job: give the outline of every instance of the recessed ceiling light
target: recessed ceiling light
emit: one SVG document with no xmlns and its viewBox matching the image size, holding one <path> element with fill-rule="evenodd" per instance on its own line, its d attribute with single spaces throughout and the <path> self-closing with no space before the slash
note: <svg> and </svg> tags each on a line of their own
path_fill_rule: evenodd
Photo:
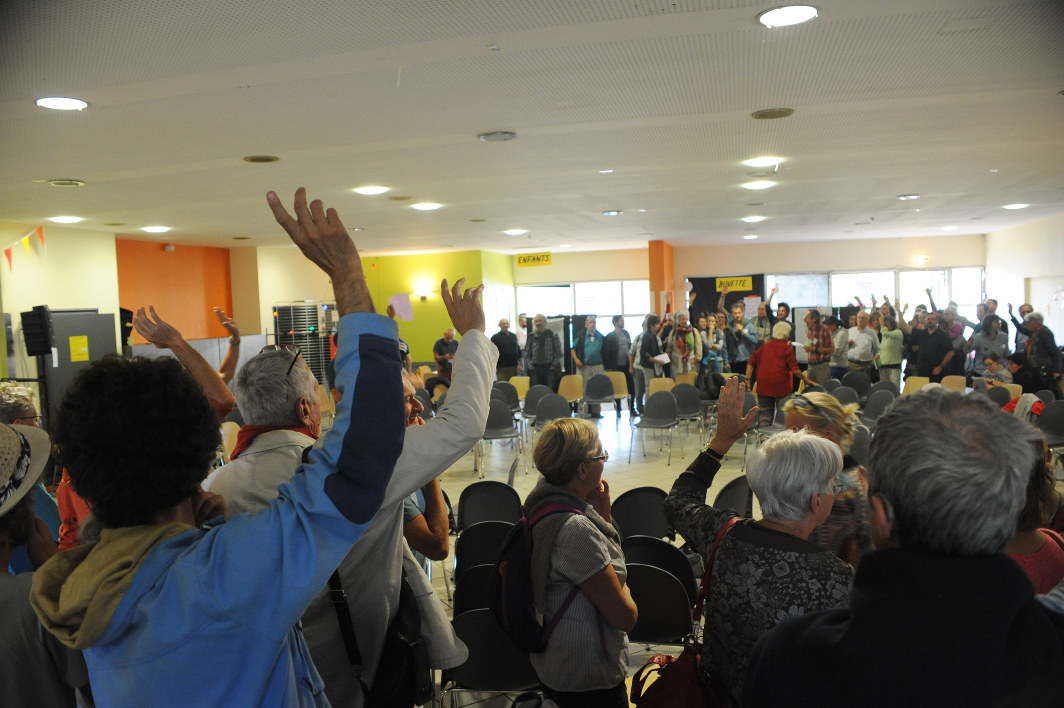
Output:
<svg viewBox="0 0 1064 708">
<path fill-rule="evenodd" d="M 616 216 L 623 215 L 623 211 L 619 210 L 605 210 L 601 213 L 605 216 Z"/>
<path fill-rule="evenodd" d="M 1006 209 L 1013 210 L 1023 209 L 1028 207 L 1031 205 L 1024 203 L 1015 203 L 1013 204 L 1004 205 L 1002 208 Z"/>
<path fill-rule="evenodd" d="M 390 188 L 384 186 L 374 185 L 368 185 L 359 187 L 353 189 L 353 191 L 361 195 L 378 195 L 387 192 Z"/>
<path fill-rule="evenodd" d="M 276 162 L 280 160 L 280 157 L 269 155 L 250 155 L 242 158 L 244 161 L 255 164 L 264 164 Z"/>
<path fill-rule="evenodd" d="M 741 221 L 748 223 L 758 223 L 763 221 L 768 218 L 764 216 L 748 216 L 741 218 Z"/>
<path fill-rule="evenodd" d="M 741 237 L 745 240 L 754 240 L 760 237 L 756 234 L 746 234 Z"/>
<path fill-rule="evenodd" d="M 486 221 L 484 218 L 473 218 L 468 220 L 472 223 L 482 223 Z"/>
<path fill-rule="evenodd" d="M 916 194 L 900 194 L 902 195 L 897 195 L 896 199 L 900 201 L 905 201 L 916 200 L 920 198 L 920 195 Z"/>
<path fill-rule="evenodd" d="M 778 184 L 774 181 L 768 180 L 757 180 L 741 184 L 741 187 L 751 190 L 761 190 L 770 188 Z"/>
<path fill-rule="evenodd" d="M 615 171 L 611 169 L 605 169 L 601 170 L 597 170 L 599 174 L 611 174 Z"/>
<path fill-rule="evenodd" d="M 790 26 L 806 22 L 817 17 L 819 13 L 815 7 L 807 5 L 792 5 L 777 8 L 760 13 L 756 18 L 760 23 L 769 28 Z"/>
<path fill-rule="evenodd" d="M 439 203 L 427 202 L 420 202 L 411 205 L 410 204 L 411 208 L 421 211 L 427 211 L 436 210 L 442 207 L 443 205 Z"/>
<path fill-rule="evenodd" d="M 477 136 L 479 141 L 486 142 L 498 142 L 511 141 L 516 139 L 517 135 L 515 132 L 509 131 L 493 131 L 480 134 Z"/>
<path fill-rule="evenodd" d="M 756 111 L 751 114 L 752 118 L 760 120 L 767 120 L 778 119 L 788 117 L 794 113 L 793 109 L 784 107 L 780 108 L 775 108 L 763 109 Z"/>
<path fill-rule="evenodd" d="M 642 208 L 636 210 L 639 213 L 646 213 L 647 210 Z"/>
<path fill-rule="evenodd" d="M 76 223 L 83 221 L 83 218 L 74 216 L 57 216 L 47 219 L 55 223 L 71 224 Z"/>
<path fill-rule="evenodd" d="M 777 165 L 784 160 L 783 159 L 775 156 L 767 156 L 763 157 L 755 158 L 743 161 L 744 165 L 757 168 L 768 167 L 772 167 Z"/>
<path fill-rule="evenodd" d="M 410 200 L 414 197 L 410 196 L 402 195 L 404 196 L 390 196 L 389 199 L 395 201 L 405 201 Z"/>
<path fill-rule="evenodd" d="M 571 244 L 560 244 L 559 247 L 562 248 L 571 248 Z"/>
<path fill-rule="evenodd" d="M 84 101 L 79 99 L 64 97 L 44 97 L 36 100 L 36 105 L 46 108 L 57 110 L 82 110 L 89 105 Z"/>
<path fill-rule="evenodd" d="M 86 182 L 76 179 L 51 179 L 47 181 L 50 186 L 64 188 L 73 188 L 85 186 Z"/>
<path fill-rule="evenodd" d="M 171 229 L 170 227 L 162 226 L 148 226 L 141 229 L 142 231 L 150 233 L 164 233 L 170 231 Z"/>
<path fill-rule="evenodd" d="M 653 237 L 654 233 L 640 233 L 639 236 L 641 238 L 649 238 Z"/>
<path fill-rule="evenodd" d="M 512 229 L 508 229 L 503 231 L 504 234 L 511 236 L 520 236 L 529 232 L 525 229 L 516 228 Z"/>
<path fill-rule="evenodd" d="M 235 237 L 232 237 L 232 240 L 250 240 L 250 237 L 246 236 L 239 236 Z"/>
<path fill-rule="evenodd" d="M 354 227 L 353 230 L 355 232 L 362 232 L 365 230 L 364 227 L 359 227 Z"/>
<path fill-rule="evenodd" d="M 951 226 L 947 226 L 941 227 L 941 230 L 946 231 L 951 231 L 956 230 L 959 228 L 958 227 L 954 225 L 949 225 Z"/>
<path fill-rule="evenodd" d="M 747 206 L 754 207 L 764 206 L 768 203 L 764 202 L 751 202 L 746 204 Z"/>
<path fill-rule="evenodd" d="M 115 227 L 120 226 L 124 226 L 127 224 L 124 222 L 106 222 L 102 225 Z"/>
</svg>

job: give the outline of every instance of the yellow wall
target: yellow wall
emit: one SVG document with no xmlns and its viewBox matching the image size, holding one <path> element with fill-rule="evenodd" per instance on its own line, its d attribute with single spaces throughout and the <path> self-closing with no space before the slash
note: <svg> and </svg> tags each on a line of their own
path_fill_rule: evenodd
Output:
<svg viewBox="0 0 1064 708">
<path fill-rule="evenodd" d="M 232 288 L 232 317 L 239 325 L 243 334 L 262 334 L 258 265 L 258 248 L 230 248 L 230 273 Z"/>
<path fill-rule="evenodd" d="M 101 314 L 115 314 L 116 345 L 120 345 L 118 330 L 119 299 L 115 240 L 114 235 L 72 228 L 51 228 L 44 226 L 45 248 L 40 250 L 36 235 L 32 235 L 30 254 L 16 241 L 12 250 L 13 266 L 10 270 L 4 257 L 0 256 L 0 296 L 5 312 L 11 314 L 17 343 L 21 326 L 19 313 L 42 303 L 54 309 L 97 308 Z M 36 362 L 24 355 L 25 347 L 18 344 L 17 376 L 32 377 L 36 375 Z"/>
</svg>

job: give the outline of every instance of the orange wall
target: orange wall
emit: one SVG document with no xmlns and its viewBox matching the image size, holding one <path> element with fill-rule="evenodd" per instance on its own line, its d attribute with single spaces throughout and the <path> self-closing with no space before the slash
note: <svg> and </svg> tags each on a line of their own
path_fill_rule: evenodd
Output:
<svg viewBox="0 0 1064 708">
<path fill-rule="evenodd" d="M 116 239 L 119 303 L 121 307 L 135 311 L 139 307 L 153 305 L 160 317 L 177 328 L 187 340 L 228 336 L 211 309 L 216 305 L 228 312 L 232 311 L 229 249 L 175 245 L 175 252 L 166 252 L 162 243 Z M 133 342 L 141 345 L 146 341 L 134 331 Z"/>
</svg>

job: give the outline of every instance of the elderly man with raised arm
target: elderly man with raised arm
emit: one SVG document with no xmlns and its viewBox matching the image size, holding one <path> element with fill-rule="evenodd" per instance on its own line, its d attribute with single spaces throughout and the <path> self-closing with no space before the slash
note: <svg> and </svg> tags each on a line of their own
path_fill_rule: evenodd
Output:
<svg viewBox="0 0 1064 708">
<path fill-rule="evenodd" d="M 299 625 L 300 616 L 379 509 L 402 446 L 405 429 L 395 323 L 375 313 L 359 255 L 336 212 L 315 201 L 308 206 L 302 187 L 295 195 L 296 219 L 288 214 L 273 191 L 266 196 L 274 215 L 303 253 L 330 276 L 340 317 L 336 385 L 342 393 L 335 424 L 307 462 L 263 512 L 224 519 L 222 499 L 200 488 L 221 439 L 216 417 L 198 385 L 174 359 L 104 359 L 84 368 L 69 386 L 60 405 L 53 437 L 76 490 L 87 500 L 103 529 L 99 542 L 59 552 L 34 574 L 32 603 L 43 625 L 68 646 L 83 650 L 97 704 L 119 706 L 177 705 L 198 706 L 326 706 L 328 702 Z M 306 366 L 294 353 L 287 353 L 293 375 L 304 379 Z"/>
<path fill-rule="evenodd" d="M 761 706 L 1060 706 L 1064 695 L 1064 617 L 1040 605 L 1025 571 L 1003 553 L 1013 537 L 1034 461 L 1036 430 L 996 407 L 988 398 L 939 388 L 899 398 L 878 422 L 867 470 L 873 549 L 860 558 L 848 607 L 787 620 L 765 636 L 754 650 L 743 693 L 748 705 Z"/>
<path fill-rule="evenodd" d="M 482 286 L 463 291 L 464 278 L 450 288 L 444 279 L 441 295 L 454 327 L 463 338 L 453 360 L 452 382 L 444 405 L 432 420 L 418 426 L 417 413 L 421 411 L 411 388 L 407 395 L 407 431 L 404 445 L 379 511 L 345 558 L 337 566 L 345 594 L 363 663 L 356 669 L 348 660 L 336 612 L 324 584 L 303 615 L 303 631 L 330 701 L 337 706 L 362 706 L 364 699 L 361 682 L 372 688 L 379 665 L 386 631 L 397 612 L 403 568 L 416 594 L 428 596 L 431 602 L 422 605 L 423 633 L 430 646 L 430 662 L 437 668 L 449 668 L 463 662 L 468 652 L 455 637 L 427 579 L 413 562 L 405 562 L 410 553 L 403 539 L 405 498 L 431 482 L 471 448 L 484 433 L 498 350 L 484 334 L 485 318 L 481 302 Z M 249 425 L 240 432 L 274 428 L 255 439 L 274 438 L 234 452 L 234 461 L 214 471 L 203 486 L 225 498 L 231 514 L 264 509 L 296 472 L 303 449 L 316 441 L 307 432 L 284 429 L 285 419 L 295 421 L 299 416 L 299 392 L 283 395 L 297 372 L 285 375 L 285 366 L 273 367 L 270 357 L 278 352 L 265 352 L 246 363 L 237 376 L 236 397 Z M 364 401 L 359 403 L 366 415 L 373 415 L 380 402 Z M 308 370 L 307 390 L 313 390 L 314 381 Z"/>
</svg>

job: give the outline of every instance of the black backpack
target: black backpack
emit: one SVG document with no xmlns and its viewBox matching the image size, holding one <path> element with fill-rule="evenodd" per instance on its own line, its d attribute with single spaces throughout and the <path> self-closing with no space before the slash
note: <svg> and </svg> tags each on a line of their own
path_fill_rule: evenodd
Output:
<svg viewBox="0 0 1064 708">
<path fill-rule="evenodd" d="M 579 592 L 579 587 L 574 587 L 546 627 L 538 620 L 534 606 L 531 574 L 532 528 L 545 517 L 557 513 L 571 513 L 583 515 L 580 509 L 559 502 L 548 504 L 531 518 L 527 516 L 523 507 L 521 520 L 515 523 L 503 542 L 495 569 L 491 611 L 499 625 L 521 651 L 532 653 L 539 653 L 545 650 L 551 633 Z"/>
</svg>

